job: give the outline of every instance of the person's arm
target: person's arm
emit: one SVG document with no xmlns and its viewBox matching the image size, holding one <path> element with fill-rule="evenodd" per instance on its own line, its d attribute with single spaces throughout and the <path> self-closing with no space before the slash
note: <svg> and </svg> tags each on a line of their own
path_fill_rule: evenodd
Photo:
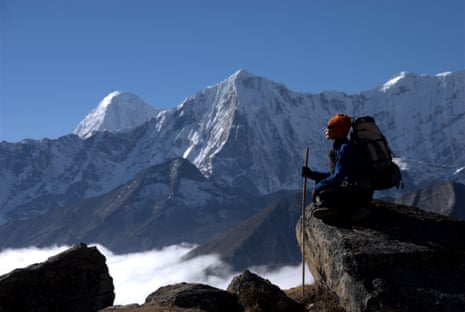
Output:
<svg viewBox="0 0 465 312">
<path fill-rule="evenodd" d="M 316 193 L 320 192 L 325 189 L 333 187 L 340 186 L 344 180 L 349 174 L 350 168 L 350 163 L 352 155 L 349 145 L 343 145 L 340 152 L 340 156 L 336 162 L 333 174 L 328 176 L 317 183 L 315 187 L 315 191 Z"/>
<path fill-rule="evenodd" d="M 302 177 L 305 177 L 315 181 L 316 184 L 318 184 L 321 180 L 325 179 L 330 176 L 329 172 L 320 172 L 311 170 L 309 167 L 304 166 L 302 169 Z"/>
</svg>

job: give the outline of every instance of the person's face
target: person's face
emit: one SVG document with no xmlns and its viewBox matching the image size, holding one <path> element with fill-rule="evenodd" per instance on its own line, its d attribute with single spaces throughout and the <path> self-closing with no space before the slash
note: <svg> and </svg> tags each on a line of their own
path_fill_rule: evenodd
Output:
<svg viewBox="0 0 465 312">
<path fill-rule="evenodd" d="M 327 126 L 325 130 L 325 136 L 327 140 L 332 140 L 336 139 L 335 137 L 334 130 L 334 126 Z"/>
</svg>

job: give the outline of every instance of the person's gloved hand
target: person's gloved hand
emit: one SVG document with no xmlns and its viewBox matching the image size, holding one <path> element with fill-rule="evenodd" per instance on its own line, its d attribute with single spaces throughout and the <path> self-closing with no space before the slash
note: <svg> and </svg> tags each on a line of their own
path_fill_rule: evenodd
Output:
<svg viewBox="0 0 465 312">
<path fill-rule="evenodd" d="M 307 166 L 303 166 L 302 169 L 302 177 L 308 178 L 312 180 L 317 181 L 321 179 L 321 174 L 317 172 L 313 171 L 308 167 Z"/>
<path fill-rule="evenodd" d="M 305 166 L 304 166 L 302 168 L 302 174 L 301 172 L 302 177 L 308 178 L 314 180 L 315 180 L 316 176 L 315 178 L 315 172 L 313 172 L 309 167 Z"/>
<path fill-rule="evenodd" d="M 301 173 L 302 177 L 304 177 L 308 178 L 311 173 L 311 169 L 306 166 L 303 166 L 302 169 Z"/>
</svg>

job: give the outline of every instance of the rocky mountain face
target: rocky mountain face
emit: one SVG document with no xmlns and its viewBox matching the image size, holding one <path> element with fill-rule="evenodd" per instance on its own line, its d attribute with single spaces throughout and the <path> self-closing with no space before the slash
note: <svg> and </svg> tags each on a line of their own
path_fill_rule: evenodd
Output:
<svg viewBox="0 0 465 312">
<path fill-rule="evenodd" d="M 296 225 L 296 236 L 309 268 L 316 282 L 322 285 L 335 294 L 341 306 L 347 311 L 461 311 L 465 309 L 465 287 L 463 281 L 465 277 L 465 246 L 463 242 L 465 238 L 465 222 L 435 214 L 411 207 L 378 201 L 373 204 L 371 216 L 362 222 L 335 226 L 324 222 L 311 216 L 310 211 L 306 214 L 306 220 L 303 237 L 301 219 Z"/>
<path fill-rule="evenodd" d="M 182 242 L 196 244 L 205 242 L 218 234 L 226 231 L 251 216 L 273 199 L 273 196 L 254 196 L 242 191 L 221 185 L 207 179 L 188 161 L 179 157 L 158 165 L 154 165 L 140 172 L 131 180 L 106 194 L 90 198 L 68 206 L 64 209 L 54 209 L 43 215 L 25 220 L 7 223 L 0 227 L 1 247 L 48 246 L 55 244 L 72 244 L 77 241 L 98 242 L 115 252 L 122 253 L 152 249 Z"/>
<path fill-rule="evenodd" d="M 345 112 L 353 116 L 366 114 L 373 115 L 388 139 L 403 173 L 407 191 L 425 187 L 444 181 L 464 182 L 465 146 L 465 71 L 430 76 L 402 73 L 378 88 L 353 95 L 335 92 L 316 94 L 294 93 L 283 85 L 240 70 L 217 85 L 205 88 L 173 109 L 149 110 L 145 104 L 137 105 L 134 96 L 115 93 L 105 99 L 75 130 L 78 135 L 72 134 L 53 140 L 26 140 L 16 143 L 0 142 L 0 224 L 0 231 L 11 234 L 8 239 L 2 238 L 2 246 L 26 241 L 12 230 L 22 224 L 36 223 L 35 228 L 50 215 L 68 227 L 65 215 L 100 214 L 99 220 L 109 219 L 84 230 L 66 234 L 70 240 L 82 237 L 104 239 L 98 235 L 100 227 L 109 226 L 118 218 L 106 211 L 120 207 L 120 221 L 124 211 L 135 215 L 127 225 L 134 226 L 156 211 L 178 212 L 164 215 L 168 228 L 179 222 L 178 216 L 187 211 L 193 212 L 192 206 L 203 207 L 204 213 L 196 212 L 196 219 L 221 221 L 221 209 L 217 211 L 211 207 L 227 207 L 243 198 L 253 198 L 241 207 L 255 206 L 247 213 L 240 207 L 234 220 L 245 219 L 263 206 L 254 202 L 258 197 L 283 191 L 299 189 L 301 182 L 300 174 L 305 146 L 310 146 L 310 166 L 323 170 L 327 167 L 327 151 L 330 144 L 325 141 L 323 132 L 327 119 L 335 113 Z M 196 191 L 183 193 L 190 202 L 172 196 L 169 163 L 174 158 L 181 158 L 191 163 L 198 171 L 193 184 L 211 185 Z M 151 184 L 143 191 L 129 195 L 132 186 L 145 187 L 137 181 L 152 181 L 140 177 L 145 174 L 154 175 L 153 169 L 165 175 L 163 188 L 157 183 Z M 42 242 L 51 242 L 57 233 L 55 228 Z M 153 241 L 140 243 L 140 248 L 159 246 Z M 122 191 L 125 195 L 116 202 L 111 199 Z M 168 237 L 168 233 L 154 232 L 151 236 Z M 126 115 L 138 117 L 129 121 L 121 117 Z M 146 208 L 131 209 L 141 206 L 144 201 Z M 210 235 L 207 229 L 200 237 Z M 142 229 L 140 235 L 148 236 Z"/>
<path fill-rule="evenodd" d="M 452 182 L 444 182 L 425 189 L 419 190 L 404 194 L 396 199 L 396 203 L 417 207 L 423 210 L 434 212 L 464 220 L 465 220 L 465 185 Z"/>
<path fill-rule="evenodd" d="M 197 247 L 184 257 L 187 259 L 194 258 L 201 255 L 216 254 L 236 271 L 241 271 L 254 266 L 265 266 L 269 268 L 277 268 L 286 265 L 296 265 L 301 262 L 302 258 L 295 236 L 295 225 L 301 215 L 301 201 L 302 197 L 301 193 L 290 192 L 276 200 L 246 220 L 238 224 L 230 230 L 216 237 Z"/>
</svg>

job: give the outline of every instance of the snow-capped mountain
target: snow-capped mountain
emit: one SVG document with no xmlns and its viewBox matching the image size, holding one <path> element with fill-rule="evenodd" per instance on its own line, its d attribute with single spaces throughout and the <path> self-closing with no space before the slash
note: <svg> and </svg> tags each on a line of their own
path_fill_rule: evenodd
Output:
<svg viewBox="0 0 465 312">
<path fill-rule="evenodd" d="M 56 244 L 73 244 L 77 241 L 98 242 L 114 251 L 123 253 L 163 247 L 169 245 L 181 243 L 201 243 L 239 223 L 250 216 L 268 202 L 265 197 L 257 198 L 211 181 L 205 178 L 195 166 L 185 159 L 179 157 L 147 168 L 136 174 L 132 179 L 107 193 L 68 205 L 60 209 L 53 209 L 45 215 L 20 222 L 9 222 L 0 227 L 0 249 L 7 247 L 38 246 L 48 246 Z"/>
<path fill-rule="evenodd" d="M 250 74 L 244 71 L 239 71 L 218 85 L 205 89 L 186 100 L 171 116 L 178 122 L 182 120 L 183 128 L 178 131 L 173 145 L 181 147 L 174 152 L 193 162 L 207 176 L 217 176 L 227 183 L 263 193 L 268 193 L 283 189 L 298 188 L 301 182 L 298 178 L 306 144 L 310 147 L 310 166 L 321 169 L 327 168 L 327 152 L 330 144 L 323 137 L 323 130 L 329 117 L 338 112 L 345 112 L 353 116 L 368 114 L 374 116 L 387 137 L 404 171 L 408 189 L 430 184 L 438 181 L 463 178 L 453 174 L 465 165 L 464 151 L 465 145 L 463 137 L 465 129 L 465 98 L 464 89 L 465 71 L 430 76 L 402 73 L 390 80 L 381 87 L 355 95 L 333 92 L 322 93 L 317 95 L 292 92 L 283 85 Z M 168 122 L 165 127 L 170 127 Z"/>
<path fill-rule="evenodd" d="M 105 97 L 94 110 L 87 115 L 78 125 L 74 131 L 75 134 L 82 138 L 87 138 L 95 131 L 115 131 L 127 129 L 132 129 L 146 122 L 155 116 L 159 112 L 156 109 L 144 102 L 137 96 L 129 93 L 125 93 L 118 91 L 114 91 Z"/>
<path fill-rule="evenodd" d="M 465 71 L 427 76 L 402 72 L 380 87 L 353 95 L 337 92 L 326 92 L 318 94 L 295 93 L 279 83 L 240 70 L 221 82 L 202 90 L 187 99 L 176 108 L 157 111 L 143 108 L 144 113 L 134 112 L 134 116 L 147 116 L 128 123 L 120 121 L 130 116 L 127 103 L 133 103 L 133 96 L 111 94 L 89 115 L 81 122 L 76 131 L 79 137 L 71 134 L 55 140 L 27 141 L 16 143 L 0 143 L 0 220 L 28 218 L 95 196 L 100 196 L 131 180 L 136 174 L 147 168 L 180 156 L 195 165 L 206 178 L 228 186 L 233 186 L 254 194 L 268 194 L 282 190 L 299 189 L 301 185 L 300 169 L 303 164 L 305 147 L 310 147 L 310 167 L 323 170 L 327 167 L 327 154 L 330 143 L 324 140 L 324 129 L 328 118 L 337 113 L 344 112 L 353 116 L 369 114 L 373 116 L 388 139 L 392 149 L 397 156 L 405 177 L 406 191 L 450 180 L 465 183 L 464 169 L 465 163 Z M 117 109 L 119 101 L 124 110 Z M 125 131 L 116 131 L 123 128 L 130 128 Z"/>
</svg>

